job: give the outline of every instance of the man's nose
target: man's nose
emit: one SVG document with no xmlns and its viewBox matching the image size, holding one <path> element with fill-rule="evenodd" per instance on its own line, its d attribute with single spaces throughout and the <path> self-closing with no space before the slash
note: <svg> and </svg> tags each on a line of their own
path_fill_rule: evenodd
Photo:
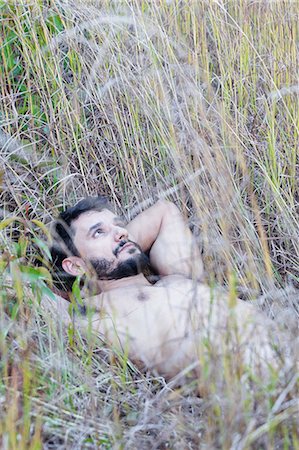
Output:
<svg viewBox="0 0 299 450">
<path fill-rule="evenodd" d="M 124 228 L 120 227 L 116 227 L 114 234 L 114 236 L 116 241 L 120 241 L 128 238 L 128 231 Z"/>
</svg>

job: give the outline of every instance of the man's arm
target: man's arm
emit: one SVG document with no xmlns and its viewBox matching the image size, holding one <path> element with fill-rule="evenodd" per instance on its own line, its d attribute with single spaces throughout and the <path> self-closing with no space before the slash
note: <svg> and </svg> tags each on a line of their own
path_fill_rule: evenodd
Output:
<svg viewBox="0 0 299 450">
<path fill-rule="evenodd" d="M 150 251 L 149 255 L 151 264 L 156 271 L 161 275 L 182 274 L 191 278 L 200 279 L 202 275 L 203 271 L 202 259 L 194 238 L 185 221 L 183 216 L 177 207 L 171 202 L 161 200 L 145 211 L 141 213 L 127 225 L 130 237 L 140 245 L 143 251 Z"/>
</svg>

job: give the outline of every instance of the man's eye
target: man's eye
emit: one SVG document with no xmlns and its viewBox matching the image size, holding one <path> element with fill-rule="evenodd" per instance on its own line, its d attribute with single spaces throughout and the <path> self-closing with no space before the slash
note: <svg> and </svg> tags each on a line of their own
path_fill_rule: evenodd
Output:
<svg viewBox="0 0 299 450">
<path fill-rule="evenodd" d="M 103 231 L 102 229 L 98 229 L 94 232 L 93 237 L 97 237 L 104 232 Z"/>
</svg>

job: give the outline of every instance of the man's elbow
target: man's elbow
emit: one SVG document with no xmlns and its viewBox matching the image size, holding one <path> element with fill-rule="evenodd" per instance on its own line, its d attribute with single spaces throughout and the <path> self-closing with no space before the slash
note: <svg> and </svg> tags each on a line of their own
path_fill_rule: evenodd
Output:
<svg viewBox="0 0 299 450">
<path fill-rule="evenodd" d="M 164 219 L 170 217 L 178 216 L 182 216 L 182 215 L 178 207 L 172 202 L 167 200 L 162 199 L 157 201 L 156 205 L 160 208 L 162 212 L 162 216 Z"/>
<path fill-rule="evenodd" d="M 180 211 L 179 210 L 175 204 L 171 201 L 170 201 L 163 199 L 159 199 L 156 204 L 159 205 L 165 209 L 174 210 L 174 209 L 178 211 Z"/>
</svg>

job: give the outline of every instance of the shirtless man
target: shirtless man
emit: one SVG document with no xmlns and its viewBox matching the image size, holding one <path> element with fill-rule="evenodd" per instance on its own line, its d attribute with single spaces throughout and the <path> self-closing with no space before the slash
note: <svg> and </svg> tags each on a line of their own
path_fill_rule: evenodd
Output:
<svg viewBox="0 0 299 450">
<path fill-rule="evenodd" d="M 178 208 L 171 202 L 159 201 L 127 224 L 115 214 L 107 201 L 101 197 L 88 197 L 60 215 L 53 228 L 54 242 L 52 253 L 56 271 L 69 287 L 77 276 L 96 274 L 96 295 L 84 297 L 84 305 L 91 308 L 92 313 L 78 319 L 79 326 L 89 326 L 109 344 L 127 353 L 131 360 L 170 379 L 189 366 L 194 366 L 199 373 L 202 360 L 209 354 L 219 361 L 221 356 L 234 355 L 234 360 L 249 372 L 263 374 L 269 365 L 277 365 L 276 354 L 272 347 L 271 332 L 276 334 L 275 324 L 261 314 L 254 306 L 235 298 L 231 298 L 222 290 L 213 290 L 201 282 L 203 266 L 200 254 L 191 232 Z M 160 276 L 160 280 L 154 284 L 150 283 L 143 273 L 149 263 Z"/>
</svg>

